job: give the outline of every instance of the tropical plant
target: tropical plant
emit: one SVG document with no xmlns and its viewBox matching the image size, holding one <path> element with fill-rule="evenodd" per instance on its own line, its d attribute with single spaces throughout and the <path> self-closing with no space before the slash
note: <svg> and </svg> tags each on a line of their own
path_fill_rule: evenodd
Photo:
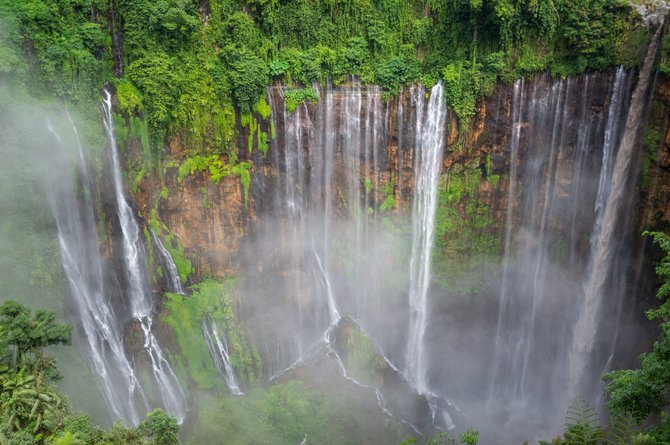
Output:
<svg viewBox="0 0 670 445">
<path fill-rule="evenodd" d="M 148 414 L 146 419 L 136 428 L 126 428 L 116 424 L 109 432 L 93 426 L 88 416 L 72 413 L 64 396 L 58 393 L 53 384 L 58 375 L 56 361 L 44 354 L 44 348 L 71 343 L 71 326 L 58 323 L 53 312 L 39 310 L 34 313 L 28 308 L 13 301 L 5 301 L 0 308 L 0 445 L 170 445 L 178 445 L 179 424 L 159 408 Z"/>
<path fill-rule="evenodd" d="M 636 421 L 641 421 L 653 414 L 659 414 L 668 403 L 668 386 L 670 382 L 670 309 L 670 244 L 670 236 L 663 233 L 655 232 L 646 234 L 652 237 L 663 253 L 663 257 L 656 267 L 656 272 L 663 282 L 656 294 L 663 302 L 658 308 L 648 311 L 647 315 L 650 320 L 661 320 L 661 334 L 653 346 L 652 351 L 641 355 L 641 368 L 616 371 L 605 374 L 604 379 L 607 383 L 605 391 L 609 399 L 608 405 L 613 414 L 618 415 L 630 414 Z"/>
</svg>

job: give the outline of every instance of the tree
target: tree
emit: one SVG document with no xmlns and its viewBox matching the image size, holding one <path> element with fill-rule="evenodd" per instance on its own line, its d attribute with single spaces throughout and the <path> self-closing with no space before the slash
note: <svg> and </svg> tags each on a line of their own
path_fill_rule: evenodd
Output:
<svg viewBox="0 0 670 445">
<path fill-rule="evenodd" d="M 53 312 L 38 309 L 32 317 L 30 309 L 16 302 L 10 300 L 5 302 L 0 308 L 0 363 L 12 369 L 26 367 L 37 376 L 41 376 L 46 372 L 50 378 L 56 377 L 54 359 L 44 356 L 43 351 L 45 347 L 57 345 L 71 345 L 71 325 L 59 324 Z"/>
<path fill-rule="evenodd" d="M 139 425 L 138 429 L 139 433 L 146 437 L 149 444 L 156 445 L 179 445 L 178 433 L 180 428 L 175 419 L 171 417 L 161 409 L 156 409 L 147 415 L 146 419 Z"/>
<path fill-rule="evenodd" d="M 658 298 L 664 301 L 659 308 L 650 311 L 646 314 L 650 320 L 663 320 L 660 325 L 661 333 L 658 339 L 654 344 L 652 351 L 641 355 L 642 368 L 616 371 L 605 374 L 604 379 L 607 383 L 605 390 L 609 400 L 608 405 L 613 415 L 622 415 L 628 413 L 636 420 L 641 421 L 654 414 L 659 414 L 669 402 L 668 393 L 670 382 L 670 298 L 670 242 L 670 236 L 662 233 L 646 233 L 651 236 L 665 255 L 657 266 L 656 271 L 663 282 L 657 293 Z"/>
<path fill-rule="evenodd" d="M 161 409 L 153 410 L 137 428 L 126 428 L 117 423 L 109 432 L 92 425 L 89 416 L 71 412 L 66 399 L 56 391 L 52 383 L 57 374 L 56 360 L 43 354 L 44 347 L 71 344 L 71 326 L 58 323 L 54 313 L 40 309 L 33 314 L 30 309 L 13 301 L 8 301 L 0 306 L 0 445 L 40 445 L 44 444 L 67 445 L 178 445 L 179 424 Z"/>
</svg>

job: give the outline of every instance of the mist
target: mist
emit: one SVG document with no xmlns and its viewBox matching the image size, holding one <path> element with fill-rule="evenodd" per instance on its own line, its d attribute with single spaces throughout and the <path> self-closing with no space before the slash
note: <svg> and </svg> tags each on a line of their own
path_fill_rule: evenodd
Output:
<svg viewBox="0 0 670 445">
<path fill-rule="evenodd" d="M 249 217 L 236 259 L 238 280 L 229 286 L 237 321 L 261 359 L 260 383 L 266 391 L 301 380 L 333 402 L 343 400 L 369 413 L 369 423 L 355 433 L 372 443 L 384 443 L 385 438 L 478 428 L 484 444 L 546 438 L 561 433 L 565 411 L 577 394 L 602 409 L 600 375 L 630 362 L 643 346 L 636 339 L 640 320 L 624 316 L 635 304 L 625 297 L 638 278 L 632 247 L 637 243 L 630 218 L 617 227 L 622 235 L 611 241 L 612 254 L 600 296 L 609 302 L 596 311 L 594 353 L 575 358 L 576 327 L 590 274 L 612 183 L 613 169 L 636 83 L 635 74 L 622 69 L 555 81 L 542 75 L 496 90 L 498 109 L 488 115 L 473 188 L 452 169 L 458 149 L 447 143 L 449 115 L 439 84 L 431 90 L 415 85 L 395 99 L 386 99 L 378 88 L 351 80 L 341 87 L 320 87 L 320 101 L 288 111 L 280 85 L 268 91 L 272 123 L 277 131 L 266 156 L 254 150 Z M 231 412 L 257 402 L 254 384 L 232 357 L 238 344 L 228 319 L 216 319 L 215 309 L 198 321 L 196 337 L 202 334 L 211 363 L 230 394 L 216 398 L 190 386 L 165 316 L 174 297 L 150 292 L 149 286 L 192 298 L 159 234 L 140 236 L 148 221 L 139 218 L 120 172 L 120 161 L 107 153 L 115 144 L 110 101 L 106 105 L 107 142 L 98 115 L 81 120 L 62 103 L 35 101 L 0 84 L 8 99 L 0 105 L 1 186 L 0 278 L 6 292 L 1 297 L 52 309 L 74 324 L 77 351 L 57 351 L 65 378 L 60 385 L 78 408 L 92 412 L 99 423 L 121 420 L 134 425 L 151 407 L 162 406 L 192 429 L 197 416 L 212 410 L 215 403 L 232 404 Z M 619 215 L 631 213 L 636 205 L 637 158 L 631 160 Z M 477 255 L 447 249 L 447 242 L 470 236 L 496 241 Z M 475 235 L 457 226 L 474 215 L 485 220 Z M 444 273 L 451 261 L 462 262 L 468 280 Z M 152 255 L 159 255 L 163 283 L 151 282 Z M 97 310 L 107 314 L 104 323 L 85 309 L 95 294 Z M 131 258 L 144 285 L 132 289 Z M 436 227 L 441 210 L 455 227 Z M 386 419 L 398 423 L 396 432 L 379 427 Z M 146 306 L 140 314 L 133 307 L 140 293 Z M 130 229 L 122 227 L 124 201 Z M 137 233 L 132 243 L 124 229 Z M 75 253 L 70 265 L 64 252 Z M 571 377 L 580 368 L 579 382 Z"/>
<path fill-rule="evenodd" d="M 416 198 L 416 114 L 424 106 L 410 94 L 403 95 L 404 124 L 384 122 L 385 116 L 398 114 L 398 104 L 380 101 L 379 91 L 354 84 L 323 90 L 318 104 L 287 113 L 279 89 L 270 93 L 274 124 L 279 129 L 268 159 L 254 159 L 265 167 L 252 182 L 256 216 L 241 250 L 244 281 L 240 291 L 241 307 L 263 355 L 266 373 L 275 378 L 308 366 L 340 316 L 352 317 L 416 393 L 425 395 L 431 409 L 446 413 L 442 428 L 479 428 L 484 443 L 546 439 L 562 432 L 566 409 L 578 394 L 598 409 L 603 408 L 601 374 L 627 363 L 642 346 L 629 338 L 639 322 L 623 315 L 635 304 L 625 298 L 637 277 L 632 269 L 634 237 L 629 221 L 615 242 L 616 259 L 606 280 L 608 304 L 598 313 L 597 342 L 586 364 L 581 390 L 570 380 L 575 364 L 570 351 L 578 340 L 573 334 L 588 281 L 615 158 L 635 81 L 634 74 L 621 70 L 556 81 L 542 76 L 499 90 L 498 102 L 510 107 L 490 114 L 485 137 L 493 163 L 490 174 L 504 175 L 495 188 L 477 189 L 469 200 L 484 200 L 490 212 L 495 212 L 500 250 L 478 258 L 458 257 L 466 263 L 475 262 L 481 285 L 460 293 L 433 283 L 427 291 L 427 326 L 420 338 L 426 349 L 425 388 L 420 386 L 407 367 L 408 340 L 412 327 L 409 295 L 413 232 L 418 222 L 409 209 Z M 397 207 L 389 213 L 382 211 L 384 182 L 393 183 Z M 621 212 L 629 212 L 635 202 L 635 192 L 629 187 Z M 388 170 L 408 172 L 402 189 Z M 626 184 L 635 184 L 637 172 L 632 167 Z M 450 191 L 448 178 L 433 186 Z M 394 387 L 384 386 L 385 397 L 393 399 Z M 360 142 L 352 155 L 352 139 Z M 408 133 L 396 133 L 398 126 Z"/>
<path fill-rule="evenodd" d="M 63 321 L 75 323 L 74 340 L 79 351 L 83 351 L 83 338 L 77 324 L 77 314 L 70 297 L 70 288 L 63 270 L 56 226 L 48 191 L 57 186 L 77 187 L 78 178 L 75 169 L 78 157 L 77 138 L 64 105 L 51 100 L 37 100 L 7 81 L 0 81 L 3 100 L 0 106 L 0 148 L 3 158 L 0 168 L 0 212 L 2 219 L 0 230 L 0 280 L 3 284 L 2 300 L 12 299 L 35 309 L 44 308 L 54 311 Z M 67 394 L 75 408 L 90 412 L 97 422 L 108 423 L 107 409 L 97 395 L 97 386 L 86 358 L 75 349 L 60 347 L 49 352 L 57 358 L 63 378 L 59 383 L 60 390 Z M 81 189 L 81 193 L 90 193 L 89 189 Z"/>
</svg>

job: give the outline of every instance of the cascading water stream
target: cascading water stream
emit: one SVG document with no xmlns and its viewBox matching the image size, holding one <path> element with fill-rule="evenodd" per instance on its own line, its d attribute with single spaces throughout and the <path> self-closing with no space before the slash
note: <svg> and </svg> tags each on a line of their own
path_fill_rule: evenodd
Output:
<svg viewBox="0 0 670 445">
<path fill-rule="evenodd" d="M 172 257 L 161 240 L 151 228 L 150 230 L 152 237 L 160 255 L 162 264 L 165 270 L 167 281 L 170 285 L 168 291 L 182 295 L 185 295 L 185 291 L 184 286 L 179 275 L 178 269 Z"/>
<path fill-rule="evenodd" d="M 412 245 L 410 265 L 410 286 L 409 290 L 410 316 L 409 335 L 406 358 L 406 372 L 408 379 L 414 383 L 419 393 L 428 392 L 427 371 L 427 361 L 424 338 L 427 326 L 428 290 L 430 283 L 430 269 L 435 223 L 435 216 L 437 205 L 437 189 L 442 160 L 442 151 L 444 147 L 446 108 L 444 101 L 442 85 L 439 83 L 432 88 L 428 105 L 424 115 L 422 107 L 424 94 L 423 87 L 416 88 L 417 118 L 416 122 L 415 171 L 416 182 L 412 216 Z"/>
<path fill-rule="evenodd" d="M 87 348 L 86 352 L 92 372 L 96 377 L 100 389 L 114 420 L 122 420 L 133 425 L 139 424 L 141 412 L 148 411 L 148 403 L 131 364 L 124 352 L 123 336 L 118 327 L 113 309 L 104 290 L 102 269 L 95 220 L 90 195 L 85 202 L 79 202 L 69 176 L 66 180 L 51 179 L 47 188 L 47 194 L 56 223 L 62 263 L 76 308 L 78 321 L 83 330 Z M 69 160 L 64 142 L 49 122 L 48 127 L 56 139 L 58 168 L 52 167 L 55 172 L 71 172 L 83 179 L 82 184 L 85 188 L 89 186 L 87 168 L 76 128 L 69 116 L 78 145 L 77 161 Z"/>
<path fill-rule="evenodd" d="M 393 191 L 394 176 L 382 173 L 394 161 L 388 158 L 388 145 L 391 141 L 387 127 L 391 119 L 391 102 L 383 103 L 380 88 L 372 86 L 365 87 L 352 78 L 344 86 L 334 89 L 329 86 L 319 92 L 320 99 L 313 108 L 301 104 L 291 112 L 276 88 L 269 92 L 273 127 L 284 128 L 283 136 L 274 147 L 280 152 L 274 159 L 279 183 L 274 189 L 272 213 L 282 217 L 276 226 L 281 227 L 280 247 L 271 250 L 282 252 L 283 266 L 279 275 L 284 276 L 289 298 L 299 300 L 298 311 L 294 312 L 296 342 L 302 342 L 301 352 L 286 365 L 272 369 L 273 379 L 309 361 L 325 345 L 329 357 L 335 360 L 342 376 L 358 386 L 374 389 L 380 409 L 390 416 L 382 390 L 351 378 L 344 363 L 331 346 L 329 336 L 344 314 L 354 317 L 360 326 L 380 321 L 373 313 L 384 305 L 384 279 L 388 279 L 385 258 L 381 261 L 379 255 L 384 232 L 381 204 Z M 424 225 L 416 229 L 417 251 L 431 250 L 437 192 L 437 185 L 446 130 L 446 106 L 444 102 L 442 86 L 438 84 L 433 88 L 427 105 L 425 91 L 418 87 L 413 89 L 412 103 L 423 111 L 412 114 L 423 130 L 414 132 L 417 138 L 416 158 L 421 158 L 417 171 L 423 173 L 418 192 L 423 206 L 416 216 Z M 427 257 L 417 252 L 416 269 L 426 293 L 429 279 L 423 274 L 430 265 L 422 261 Z M 429 393 L 423 384 L 426 400 L 437 415 L 439 398 Z M 450 428 L 454 426 L 448 414 L 440 407 L 440 420 Z M 397 290 L 404 306 L 407 300 L 406 288 Z M 406 273 L 407 258 L 403 256 L 402 271 Z M 418 232 L 430 232 L 425 240 Z M 388 366 L 400 374 L 387 358 Z M 399 351 L 399 359 L 404 360 L 406 355 Z M 412 381 L 408 387 L 416 387 L 416 382 Z"/>
<path fill-rule="evenodd" d="M 625 198 L 633 164 L 634 152 L 644 113 L 652 69 L 663 31 L 665 15 L 663 15 L 648 47 L 646 56 L 638 78 L 638 82 L 632 95 L 625 127 L 616 157 L 609 186 L 609 192 L 603 212 L 596 226 L 597 234 L 587 282 L 585 288 L 585 295 L 575 328 L 572 348 L 569 359 L 570 365 L 570 390 L 576 393 L 586 390 L 591 385 L 590 368 L 593 367 L 592 357 L 598 330 L 598 316 L 607 290 L 606 285 L 610 275 L 613 255 L 616 250 L 616 239 L 615 232 Z"/>
<path fill-rule="evenodd" d="M 622 67 L 615 72 L 592 74 L 573 78 L 553 80 L 545 76 L 517 81 L 513 87 L 506 152 L 509 153 L 503 261 L 500 280 L 498 315 L 492 359 L 482 362 L 490 365 L 489 384 L 485 399 L 490 412 L 508 429 L 552 432 L 561 427 L 557 418 L 575 395 L 580 394 L 591 404 L 597 404 L 597 384 L 604 368 L 615 362 L 616 332 L 611 336 L 600 328 L 618 322 L 622 298 L 626 293 L 630 255 L 626 248 L 629 242 L 629 229 L 621 229 L 620 236 L 603 241 L 603 231 L 610 230 L 622 214 L 632 211 L 631 189 L 634 161 L 630 152 L 622 155 L 629 129 L 635 130 L 641 123 L 639 117 L 631 125 L 631 113 L 640 114 L 643 93 L 630 95 L 633 78 Z M 647 88 L 643 69 L 637 88 Z M 594 281 L 600 295 L 587 296 Z M 601 302 L 605 294 L 614 303 L 607 308 Z M 626 156 L 627 170 L 621 167 L 620 156 Z M 612 204 L 616 188 L 620 197 L 618 203 Z M 556 408 L 552 415 L 545 408 L 548 404 Z M 627 130 L 621 130 L 625 121 Z"/>
<path fill-rule="evenodd" d="M 234 395 L 242 395 L 232 364 L 231 365 L 226 339 L 219 334 L 219 328 L 217 322 L 204 317 L 202 321 L 202 333 L 216 369 L 223 379 L 230 391 Z M 151 230 L 152 237 L 159 250 L 162 259 L 162 263 L 165 265 L 167 278 L 170 285 L 170 291 L 182 295 L 186 294 L 184 287 L 173 259 L 158 236 Z"/>
<path fill-rule="evenodd" d="M 230 360 L 228 344 L 225 338 L 219 334 L 219 326 L 215 320 L 204 317 L 202 321 L 202 331 L 204 339 L 207 345 L 215 367 L 223 379 L 230 391 L 234 395 L 242 395 L 234 370 Z M 162 259 L 162 264 L 165 264 L 167 278 L 170 285 L 170 291 L 182 295 L 186 295 L 184 287 L 173 259 L 158 236 L 151 229 L 151 233 L 155 244 L 158 248 Z"/>
<path fill-rule="evenodd" d="M 508 202 L 505 224 L 503 271 L 502 281 L 500 289 L 500 302 L 495 341 L 495 357 L 493 361 L 493 369 L 489 395 L 489 401 L 493 400 L 495 391 L 498 387 L 497 383 L 499 372 L 506 370 L 507 366 L 502 363 L 512 356 L 510 348 L 514 347 L 513 342 L 503 336 L 503 330 L 508 316 L 507 312 L 509 307 L 509 287 L 511 254 L 513 206 L 511 204 L 515 198 L 516 192 L 516 182 L 518 177 L 517 168 L 518 153 L 521 129 L 521 118 L 523 111 L 522 107 L 524 103 L 523 97 L 524 87 L 523 80 L 517 80 L 514 84 L 513 96 L 512 125 L 512 136 L 510 146 L 510 168 L 507 201 Z"/>
<path fill-rule="evenodd" d="M 144 260 L 141 244 L 140 230 L 135 220 L 134 215 L 124 196 L 117 142 L 115 137 L 112 113 L 111 94 L 105 90 L 105 96 L 103 106 L 104 123 L 112 153 L 113 178 L 119 222 L 122 232 L 124 263 L 125 272 L 128 283 L 128 294 L 132 316 L 139 321 L 145 337 L 144 348 L 150 358 L 153 376 L 159 389 L 161 399 L 167 412 L 182 422 L 186 416 L 187 404 L 185 395 L 177 378 L 152 332 L 153 305 L 146 281 Z"/>
<path fill-rule="evenodd" d="M 205 317 L 202 321 L 202 332 L 215 365 L 216 369 L 223 378 L 230 391 L 234 395 L 242 395 L 243 393 L 240 389 L 231 363 L 226 340 L 219 333 L 219 329 L 217 323 L 213 320 L 209 320 Z"/>
</svg>

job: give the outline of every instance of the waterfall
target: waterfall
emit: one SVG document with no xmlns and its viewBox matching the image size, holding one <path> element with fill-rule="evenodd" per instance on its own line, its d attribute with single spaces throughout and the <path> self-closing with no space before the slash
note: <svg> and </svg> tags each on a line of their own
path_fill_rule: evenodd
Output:
<svg viewBox="0 0 670 445">
<path fill-rule="evenodd" d="M 407 350 L 406 370 L 408 378 L 414 382 L 419 393 L 425 393 L 428 389 L 427 375 L 427 361 L 424 338 L 427 326 L 428 290 L 430 283 L 430 268 L 434 234 L 435 216 L 437 205 L 437 188 L 441 166 L 445 132 L 446 105 L 444 101 L 442 86 L 440 82 L 432 88 L 428 105 L 424 115 L 423 106 L 424 87 L 416 88 L 416 102 L 417 106 L 415 156 L 415 191 L 412 214 L 412 245 L 410 265 L 410 286 L 409 290 L 410 314 L 409 336 Z"/>
<path fill-rule="evenodd" d="M 146 281 L 145 261 L 142 249 L 141 233 L 130 207 L 124 196 L 118 148 L 114 131 L 111 100 L 111 94 L 105 90 L 105 98 L 103 104 L 104 123 L 112 154 L 113 179 L 119 222 L 122 232 L 122 238 L 125 274 L 128 281 L 128 295 L 132 316 L 140 323 L 145 339 L 144 348 L 150 359 L 153 376 L 159 388 L 161 399 L 167 412 L 181 422 L 185 419 L 186 411 L 186 398 L 177 378 L 152 332 L 153 312 L 153 305 Z"/>
<path fill-rule="evenodd" d="M 575 392 L 587 390 L 592 383 L 589 374 L 590 369 L 593 365 L 592 358 L 598 331 L 598 318 L 607 290 L 607 282 L 610 277 L 613 258 L 617 245 L 616 229 L 620 218 L 634 161 L 634 152 L 647 100 L 648 87 L 657 50 L 663 31 L 664 14 L 651 41 L 635 88 L 633 92 L 623 134 L 616 157 L 609 186 L 609 191 L 602 215 L 596 225 L 598 232 L 595 239 L 588 280 L 585 286 L 585 295 L 576 325 L 572 348 L 570 355 L 570 389 Z"/>
<path fill-rule="evenodd" d="M 130 362 L 124 352 L 123 337 L 108 296 L 104 290 L 101 260 L 93 208 L 90 195 L 88 171 L 77 130 L 68 114 L 77 141 L 78 149 L 76 160 L 70 159 L 64 142 L 49 121 L 48 126 L 56 141 L 57 156 L 51 168 L 53 175 L 67 173 L 66 178 L 52 178 L 48 181 L 47 194 L 53 215 L 56 221 L 62 265 L 69 284 L 78 322 L 83 331 L 89 364 L 114 420 L 122 420 L 133 425 L 139 424 L 141 413 L 148 410 L 148 403 Z M 80 201 L 69 174 L 81 178 L 81 186 L 87 199 Z"/>
<path fill-rule="evenodd" d="M 214 320 L 208 320 L 206 316 L 202 322 L 202 332 L 216 368 L 219 373 L 223 378 L 232 395 L 243 395 L 240 389 L 230 360 L 227 343 L 225 337 L 220 336 L 217 324 Z"/>
<path fill-rule="evenodd" d="M 407 152 L 415 152 L 417 181 L 413 226 L 411 281 L 408 273 L 410 239 L 406 240 L 408 251 L 387 233 L 390 220 L 383 216 L 382 202 L 397 193 L 395 184 L 400 175 L 385 172 L 390 168 L 398 168 L 388 151 L 392 142 L 388 127 L 391 121 L 392 101 L 385 102 L 380 87 L 362 85 L 352 77 L 343 86 L 318 88 L 320 99 L 315 105 L 300 104 L 293 112 L 287 109 L 283 96 L 285 90 L 277 87 L 268 91 L 274 128 L 284 128 L 283 137 L 273 143 L 273 148 L 278 151 L 273 160 L 277 174 L 277 184 L 271 191 L 275 195 L 268 213 L 279 217 L 276 222 L 262 230 L 264 247 L 279 255 L 277 275 L 284 284 L 284 291 L 296 310 L 286 316 L 293 320 L 290 334 L 282 331 L 274 344 L 261 347 L 270 361 L 286 354 L 288 341 L 279 339 L 292 336 L 296 353 L 273 365 L 270 372 L 275 375 L 300 358 L 322 339 L 324 331 L 346 314 L 354 318 L 374 336 L 382 338 L 382 350 L 395 354 L 394 360 L 406 364 L 409 370 L 407 377 L 425 393 L 425 358 L 423 337 L 426 326 L 430 261 L 437 201 L 437 188 L 446 131 L 446 109 L 441 83 L 432 88 L 429 100 L 423 87 L 416 86 L 411 89 L 410 125 L 399 121 L 398 126 L 417 127 L 413 134 L 415 140 L 404 144 Z M 411 344 L 406 343 L 404 332 L 394 329 L 392 335 L 384 335 L 401 321 L 406 322 L 405 314 L 397 312 L 394 317 L 379 317 L 378 312 L 386 305 L 393 304 L 405 311 L 407 307 L 407 287 L 410 280 L 412 313 L 410 330 Z M 390 278 L 398 281 L 397 295 L 388 295 L 388 282 Z M 400 97 L 398 106 L 403 117 L 405 105 Z"/>
<path fill-rule="evenodd" d="M 606 363 L 612 363 L 615 339 L 600 328 L 618 321 L 620 304 L 626 293 L 627 268 L 631 258 L 625 247 L 629 241 L 628 230 L 621 229 L 619 236 L 603 240 L 603 232 L 611 229 L 623 213 L 632 211 L 631 176 L 634 163 L 630 149 L 623 148 L 635 138 L 627 135 L 629 128 L 636 129 L 640 123 L 641 93 L 631 95 L 633 77 L 622 67 L 615 72 L 591 74 L 579 77 L 553 80 L 546 76 L 516 81 L 513 87 L 506 151 L 509 155 L 503 257 L 498 294 L 499 302 L 492 357 L 485 398 L 490 414 L 501 420 L 506 429 L 554 432 L 560 427 L 560 414 L 578 392 L 590 403 L 595 404 L 599 378 Z M 647 88 L 643 70 L 637 88 Z M 612 303 L 611 308 L 603 308 L 604 294 Z M 632 114 L 638 114 L 637 120 L 631 124 Z"/>
<path fill-rule="evenodd" d="M 219 334 L 219 329 L 217 324 L 214 320 L 207 317 L 203 317 L 202 324 L 202 332 L 214 364 L 230 391 L 234 395 L 242 395 L 230 359 L 226 339 Z M 169 291 L 182 295 L 186 294 L 184 287 L 173 259 L 158 236 L 151 230 L 152 237 L 161 255 L 162 263 L 165 267 L 167 281 L 170 285 Z"/>
<path fill-rule="evenodd" d="M 159 255 L 160 253 L 161 263 L 169 286 L 168 291 L 175 293 L 182 295 L 185 295 L 185 290 L 183 284 L 179 275 L 177 267 L 172 257 L 165 247 L 161 240 L 151 228 L 150 231 L 155 245 L 158 249 Z"/>
<path fill-rule="evenodd" d="M 510 338 L 503 337 L 503 329 L 507 328 L 506 323 L 508 315 L 507 311 L 511 309 L 509 300 L 510 288 L 509 290 L 511 252 L 513 207 L 511 204 L 514 200 L 516 195 L 516 183 L 518 179 L 517 167 L 519 146 L 521 130 L 521 117 L 523 113 L 524 97 L 523 98 L 524 84 L 523 80 L 517 80 L 514 84 L 513 96 L 512 125 L 512 136 L 510 144 L 510 167 L 505 226 L 503 272 L 502 281 L 500 289 L 500 299 L 495 342 L 495 357 L 493 363 L 492 381 L 490 387 L 489 400 L 493 399 L 495 391 L 500 387 L 497 385 L 500 371 L 505 372 L 517 362 L 515 358 L 514 349 L 520 344 L 520 339 L 514 338 L 505 331 L 505 336 Z"/>
<path fill-rule="evenodd" d="M 311 201 L 320 207 L 319 211 L 323 216 L 321 226 L 323 240 L 320 244 L 315 237 L 312 238 L 312 250 L 317 266 L 314 273 L 326 298 L 326 303 L 328 311 L 328 324 L 331 325 L 340 319 L 340 315 L 334 289 L 331 282 L 330 274 L 330 233 L 332 214 L 332 195 L 333 187 L 332 183 L 334 171 L 335 137 L 332 88 L 329 83 L 323 95 L 323 105 L 318 107 L 317 114 L 317 121 L 320 125 L 314 129 L 318 133 L 313 137 L 316 147 L 312 157 L 310 181 L 312 192 Z"/>
</svg>

